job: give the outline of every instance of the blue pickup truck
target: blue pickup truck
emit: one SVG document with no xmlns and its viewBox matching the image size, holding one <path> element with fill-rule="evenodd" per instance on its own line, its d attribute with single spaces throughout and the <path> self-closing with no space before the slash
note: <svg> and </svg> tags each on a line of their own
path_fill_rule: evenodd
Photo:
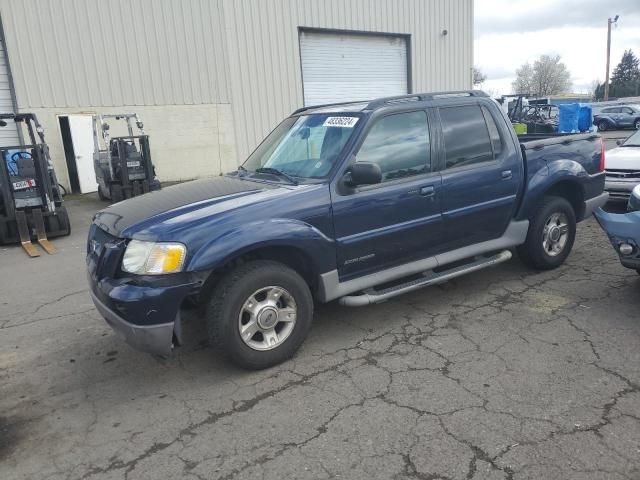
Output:
<svg viewBox="0 0 640 480">
<path fill-rule="evenodd" d="M 201 303 L 212 346 L 243 367 L 257 369 L 276 364 L 295 354 L 310 329 L 315 302 L 338 300 L 344 306 L 366 305 L 508 260 L 516 248 L 524 263 L 538 270 L 559 267 L 571 252 L 577 224 L 606 202 L 603 143 L 598 135 L 550 135 L 517 137 L 508 119 L 493 100 L 478 90 L 412 95 L 299 109 L 277 126 L 236 172 L 215 178 L 192 181 L 118 203 L 97 213 L 90 229 L 87 248 L 88 279 L 94 304 L 109 324 L 134 348 L 165 356 L 182 341 L 180 310 L 187 303 Z"/>
</svg>

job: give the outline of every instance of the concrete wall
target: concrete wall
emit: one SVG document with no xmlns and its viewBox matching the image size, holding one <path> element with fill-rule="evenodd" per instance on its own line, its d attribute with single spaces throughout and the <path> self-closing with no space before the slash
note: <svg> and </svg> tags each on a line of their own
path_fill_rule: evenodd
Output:
<svg viewBox="0 0 640 480">
<path fill-rule="evenodd" d="M 237 166 L 231 109 L 229 103 L 218 105 L 187 105 L 137 106 L 88 108 L 32 108 L 42 123 L 59 180 L 65 187 L 69 186 L 67 170 L 58 120 L 58 115 L 135 112 L 140 115 L 150 139 L 151 151 L 158 176 L 161 181 L 175 181 L 215 175 L 234 170 Z M 113 134 L 123 133 L 114 130 Z"/>
</svg>

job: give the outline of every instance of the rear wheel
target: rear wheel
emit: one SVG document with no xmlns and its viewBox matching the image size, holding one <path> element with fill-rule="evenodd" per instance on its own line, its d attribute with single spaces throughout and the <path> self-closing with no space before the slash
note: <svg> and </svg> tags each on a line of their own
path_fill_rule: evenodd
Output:
<svg viewBox="0 0 640 480">
<path fill-rule="evenodd" d="M 230 272 L 216 287 L 207 306 L 206 315 L 207 327 L 211 344 L 235 363 L 246 369 L 263 369 L 277 364 L 289 358 L 295 353 L 306 337 L 310 328 L 313 314 L 313 300 L 307 284 L 295 271 L 280 263 L 260 260 L 245 264 Z"/>
<path fill-rule="evenodd" d="M 100 200 L 103 201 L 107 201 L 108 199 L 108 197 L 104 194 L 101 186 L 99 184 L 98 186 L 98 195 Z"/>
<path fill-rule="evenodd" d="M 598 130 L 602 132 L 607 130 L 608 128 L 608 123 L 605 121 L 600 121 L 598 124 Z"/>
<path fill-rule="evenodd" d="M 62 236 L 66 236 L 70 235 L 71 231 L 71 227 L 69 218 L 68 213 L 66 207 L 62 207 L 57 210 L 57 216 L 56 214 L 59 230 Z"/>
<path fill-rule="evenodd" d="M 114 184 L 110 186 L 111 192 L 111 200 L 114 204 L 123 200 L 123 193 L 122 186 L 118 184 Z"/>
<path fill-rule="evenodd" d="M 536 269 L 547 270 L 556 268 L 564 263 L 570 252 L 575 241 L 576 227 L 575 213 L 572 206 L 565 198 L 550 196 L 545 198 L 530 219 L 530 224 L 526 242 L 517 249 L 520 257 L 525 264 Z"/>
<path fill-rule="evenodd" d="M 636 130 L 640 130 L 640 119 L 637 119 L 634 124 L 634 126 Z"/>
</svg>

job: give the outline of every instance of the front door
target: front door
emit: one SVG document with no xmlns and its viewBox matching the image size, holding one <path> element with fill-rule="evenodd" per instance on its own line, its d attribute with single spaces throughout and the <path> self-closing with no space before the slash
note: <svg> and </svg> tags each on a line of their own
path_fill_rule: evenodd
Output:
<svg viewBox="0 0 640 480">
<path fill-rule="evenodd" d="M 515 211 L 518 191 L 523 183 L 523 167 L 520 155 L 516 150 L 503 118 L 499 113 L 497 106 L 472 104 L 439 108 L 440 123 L 442 131 L 444 160 L 442 172 L 442 210 L 448 251 L 497 238 L 504 233 Z"/>
<path fill-rule="evenodd" d="M 356 155 L 356 161 L 364 161 L 378 164 L 382 172 L 382 183 L 358 188 L 352 193 L 341 195 L 334 192 L 332 200 L 334 224 L 337 246 L 337 261 L 340 278 L 344 280 L 429 256 L 433 253 L 437 244 L 442 241 L 440 203 L 441 178 L 439 173 L 432 171 L 432 150 L 426 112 L 421 110 L 387 115 L 374 121 Z"/>
</svg>

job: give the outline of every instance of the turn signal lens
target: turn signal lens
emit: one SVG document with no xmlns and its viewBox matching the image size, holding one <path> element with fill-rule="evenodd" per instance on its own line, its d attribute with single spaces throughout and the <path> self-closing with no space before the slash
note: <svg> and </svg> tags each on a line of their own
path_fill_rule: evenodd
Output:
<svg viewBox="0 0 640 480">
<path fill-rule="evenodd" d="M 128 244 L 122 263 L 122 269 L 127 272 L 142 275 L 155 275 L 175 273 L 182 271 L 186 255 L 186 247 L 179 243 L 158 243 L 133 240 Z"/>
</svg>

